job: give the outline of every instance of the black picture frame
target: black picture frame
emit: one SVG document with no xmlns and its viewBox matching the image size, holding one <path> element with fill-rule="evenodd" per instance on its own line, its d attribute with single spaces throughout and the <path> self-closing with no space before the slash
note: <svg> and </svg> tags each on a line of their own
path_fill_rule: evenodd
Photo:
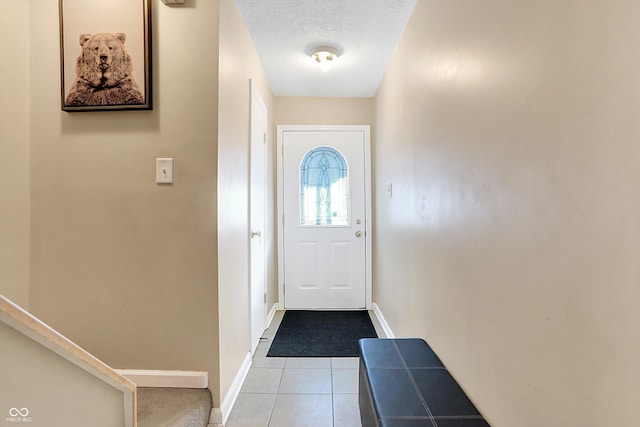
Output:
<svg viewBox="0 0 640 427">
<path fill-rule="evenodd" d="M 61 107 L 63 111 L 148 110 L 152 109 L 151 34 L 151 0 L 59 0 L 61 93 Z"/>
</svg>

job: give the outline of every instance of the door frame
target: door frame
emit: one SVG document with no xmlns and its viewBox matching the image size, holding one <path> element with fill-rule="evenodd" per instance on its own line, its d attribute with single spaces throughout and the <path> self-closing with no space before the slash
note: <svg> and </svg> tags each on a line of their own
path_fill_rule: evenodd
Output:
<svg viewBox="0 0 640 427">
<path fill-rule="evenodd" d="M 278 309 L 285 310 L 284 287 L 285 266 L 284 251 L 284 184 L 283 137 L 285 132 L 292 131 L 334 132 L 339 131 L 360 131 L 364 133 L 364 153 L 365 157 L 364 164 L 365 196 L 365 264 L 365 302 L 367 311 L 372 308 L 372 202 L 371 179 L 371 141 L 369 125 L 277 125 L 277 166 L 276 170 L 277 216 L 277 224 L 278 242 L 277 246 L 278 256 Z"/>
<path fill-rule="evenodd" d="M 251 355 L 255 351 L 266 326 L 268 310 L 267 305 L 267 262 L 266 239 L 267 229 L 266 225 L 267 189 L 267 158 L 268 112 L 265 104 L 253 81 L 250 80 L 250 137 L 249 186 L 249 234 L 248 238 L 249 252 L 249 307 L 250 329 L 249 334 Z M 258 278 L 263 283 L 263 290 L 256 289 L 253 274 L 253 239 L 252 235 L 253 230 L 252 215 L 253 197 L 252 193 L 253 183 L 253 170 L 252 165 L 253 144 L 261 144 L 264 148 L 264 154 L 262 172 L 262 207 L 263 213 L 259 231 L 263 234 L 257 237 L 262 240 L 262 278 Z M 264 122 L 264 134 L 263 138 L 254 139 L 256 124 L 253 119 L 255 107 L 262 113 Z M 256 297 L 264 301 L 261 314 L 254 312 L 254 306 L 253 302 Z M 262 330 L 258 336 L 254 336 L 254 322 L 259 319 Z"/>
</svg>

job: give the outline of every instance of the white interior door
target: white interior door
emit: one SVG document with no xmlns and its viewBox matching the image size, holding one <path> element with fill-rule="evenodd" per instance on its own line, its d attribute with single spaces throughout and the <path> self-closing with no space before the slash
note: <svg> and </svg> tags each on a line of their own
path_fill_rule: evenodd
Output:
<svg viewBox="0 0 640 427">
<path fill-rule="evenodd" d="M 266 326 L 266 289 L 265 284 L 266 280 L 265 265 L 265 195 L 267 116 L 266 108 L 262 100 L 252 84 L 251 107 L 251 117 L 250 186 L 250 288 L 251 310 L 251 353 L 254 353 Z"/>
<path fill-rule="evenodd" d="M 368 218 L 368 163 L 369 129 L 365 126 L 343 126 L 318 129 L 309 129 L 297 127 L 282 128 L 280 135 L 282 154 L 282 207 L 283 218 L 282 236 L 284 309 L 343 309 L 368 308 L 370 304 L 367 290 Z"/>
</svg>

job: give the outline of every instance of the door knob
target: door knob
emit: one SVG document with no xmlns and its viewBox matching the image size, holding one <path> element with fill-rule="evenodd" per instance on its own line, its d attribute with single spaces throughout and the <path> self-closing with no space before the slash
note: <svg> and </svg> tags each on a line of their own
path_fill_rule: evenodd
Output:
<svg viewBox="0 0 640 427">
<path fill-rule="evenodd" d="M 362 236 L 362 232 L 360 231 L 356 231 L 355 236 L 359 238 L 360 237 Z"/>
<path fill-rule="evenodd" d="M 261 232 L 259 231 L 251 231 L 250 236 L 252 238 L 256 237 L 260 237 L 261 236 Z"/>
</svg>

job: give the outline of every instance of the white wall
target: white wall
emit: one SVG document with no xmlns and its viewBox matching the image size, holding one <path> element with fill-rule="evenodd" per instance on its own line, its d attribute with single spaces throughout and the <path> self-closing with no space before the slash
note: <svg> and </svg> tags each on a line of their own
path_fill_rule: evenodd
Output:
<svg viewBox="0 0 640 427">
<path fill-rule="evenodd" d="M 624 0 L 509 2 L 502 1 L 420 0 L 391 62 L 376 98 L 376 205 L 374 297 L 397 336 L 422 336 L 431 344 L 493 426 L 634 426 L 640 416 L 640 306 L 640 270 L 638 266 L 640 242 L 640 121 L 640 54 L 640 4 Z M 387 198 L 384 190 L 393 182 L 393 198 Z"/>
<path fill-rule="evenodd" d="M 23 1 L 0 0 L 0 50 L 2 57 L 0 61 L 0 293 L 27 309 L 29 302 L 29 2 Z"/>
</svg>

